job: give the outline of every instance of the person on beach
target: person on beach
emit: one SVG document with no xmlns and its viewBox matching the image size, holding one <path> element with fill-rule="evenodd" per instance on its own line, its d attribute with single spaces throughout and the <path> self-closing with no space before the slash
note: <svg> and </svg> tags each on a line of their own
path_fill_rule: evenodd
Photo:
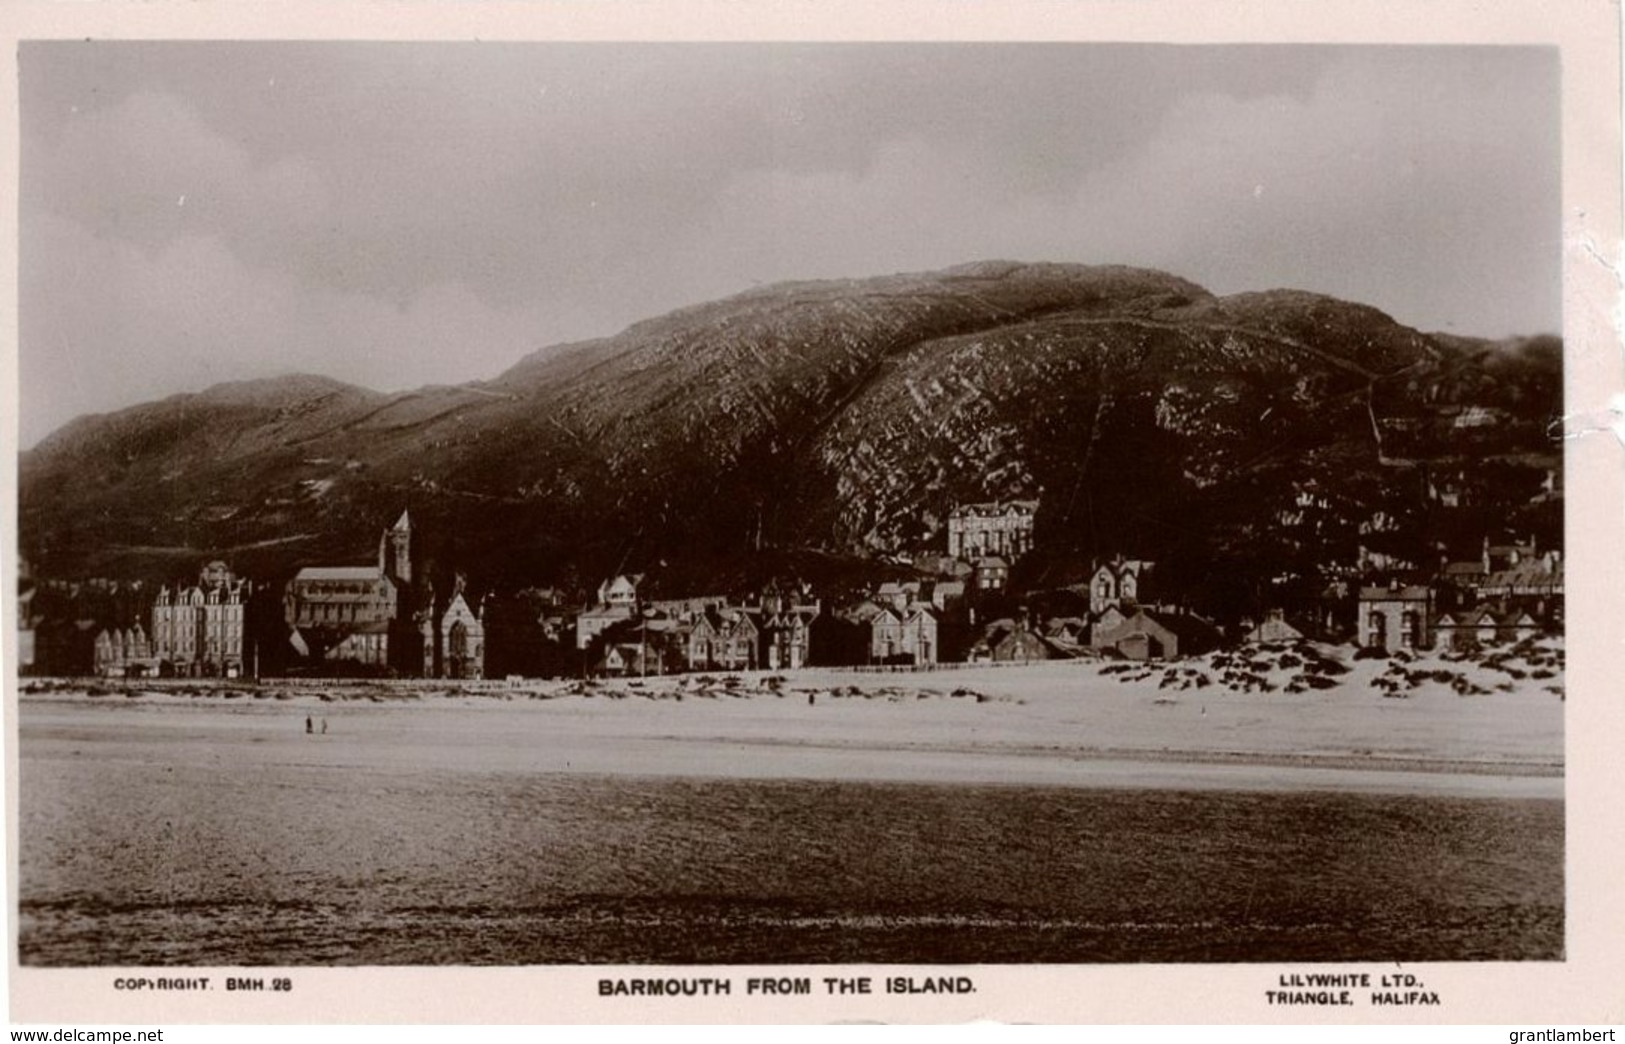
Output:
<svg viewBox="0 0 1625 1044">
<path fill-rule="evenodd" d="M 314 732 L 312 719 L 308 714 L 305 723 L 305 729 L 307 734 L 311 734 Z"/>
<path fill-rule="evenodd" d="M 321 733 L 325 735 L 328 731 L 328 723 L 325 717 L 321 721 L 321 725 L 320 729 Z"/>
</svg>

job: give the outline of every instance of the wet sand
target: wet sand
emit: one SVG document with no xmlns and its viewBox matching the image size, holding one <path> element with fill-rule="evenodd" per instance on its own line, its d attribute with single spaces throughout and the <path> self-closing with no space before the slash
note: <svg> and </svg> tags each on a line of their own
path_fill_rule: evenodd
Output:
<svg viewBox="0 0 1625 1044">
<path fill-rule="evenodd" d="M 914 676 L 790 675 L 780 695 L 676 697 L 675 680 L 617 685 L 586 696 L 522 692 L 370 702 L 175 695 L 23 698 L 20 716 L 20 949 L 24 963 L 41 965 L 891 961 L 1006 961 L 1554 959 L 1563 949 L 1561 702 L 1535 691 L 1462 698 L 1446 690 L 1395 700 L 1364 692 L 1169 695 L 1055 666 Z M 306 716 L 330 731 L 307 736 Z"/>
</svg>

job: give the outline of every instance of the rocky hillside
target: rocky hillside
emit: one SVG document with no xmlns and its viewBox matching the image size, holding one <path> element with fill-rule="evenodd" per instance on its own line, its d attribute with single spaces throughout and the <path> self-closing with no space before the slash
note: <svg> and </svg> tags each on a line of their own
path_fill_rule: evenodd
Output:
<svg viewBox="0 0 1625 1044">
<path fill-rule="evenodd" d="M 670 586 L 790 567 L 802 571 L 932 546 L 950 507 L 965 500 L 1040 495 L 1039 554 L 1023 565 L 1033 583 L 1065 579 L 1081 559 L 1117 551 L 1167 562 L 1192 588 L 1255 583 L 1285 571 L 1311 578 L 1328 563 L 1353 561 L 1360 543 L 1426 558 L 1433 546 L 1511 524 L 1560 537 L 1560 503 L 1538 494 L 1560 454 L 1545 429 L 1561 410 L 1561 345 L 1548 339 L 1501 344 L 1419 334 L 1366 307 L 1288 291 L 1219 298 L 1178 277 L 1147 270 L 995 262 L 918 275 L 773 286 L 638 324 L 612 338 L 538 352 L 493 381 L 385 395 L 310 376 L 227 385 L 69 424 L 21 459 L 22 547 L 42 575 L 187 573 L 203 555 L 227 556 L 241 569 L 273 576 L 304 562 L 366 558 L 380 528 L 408 504 L 438 559 L 465 567 L 478 582 L 582 582 L 613 568 L 656 568 Z M 1467 492 L 1444 511 L 1437 492 L 1444 482 Z"/>
</svg>

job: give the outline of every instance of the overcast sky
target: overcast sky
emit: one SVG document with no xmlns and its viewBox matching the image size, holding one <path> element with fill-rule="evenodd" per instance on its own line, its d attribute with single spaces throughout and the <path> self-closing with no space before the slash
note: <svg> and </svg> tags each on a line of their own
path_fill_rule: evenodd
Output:
<svg viewBox="0 0 1625 1044">
<path fill-rule="evenodd" d="M 1501 48 L 1211 48 L 1080 45 L 660 45 L 29 42 L 20 51 L 22 192 L 20 205 L 22 434 L 25 447 L 70 419 L 228 380 L 305 370 L 384 390 L 491 377 L 538 347 L 616 332 L 634 321 L 773 281 L 924 270 L 989 258 L 1145 265 L 1169 270 L 1221 293 L 1292 286 L 1365 302 L 1420 328 L 1492 336 L 1561 330 L 1557 51 Z"/>
</svg>

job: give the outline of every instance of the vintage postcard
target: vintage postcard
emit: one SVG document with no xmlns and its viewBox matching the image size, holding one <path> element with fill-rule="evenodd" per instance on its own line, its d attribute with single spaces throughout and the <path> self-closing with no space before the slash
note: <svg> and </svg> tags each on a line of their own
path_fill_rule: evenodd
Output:
<svg viewBox="0 0 1625 1044">
<path fill-rule="evenodd" d="M 6 364 L 4 606 L 10 1017 L 26 1023 L 916 1021 L 1576 1023 L 1617 1020 L 1623 1003 L 1619 830 L 1621 499 L 1619 14 L 1602 3 L 1245 7 L 1219 26 L 1200 4 L 673 7 L 97 5 L 9 7 L 14 329 Z"/>
</svg>

